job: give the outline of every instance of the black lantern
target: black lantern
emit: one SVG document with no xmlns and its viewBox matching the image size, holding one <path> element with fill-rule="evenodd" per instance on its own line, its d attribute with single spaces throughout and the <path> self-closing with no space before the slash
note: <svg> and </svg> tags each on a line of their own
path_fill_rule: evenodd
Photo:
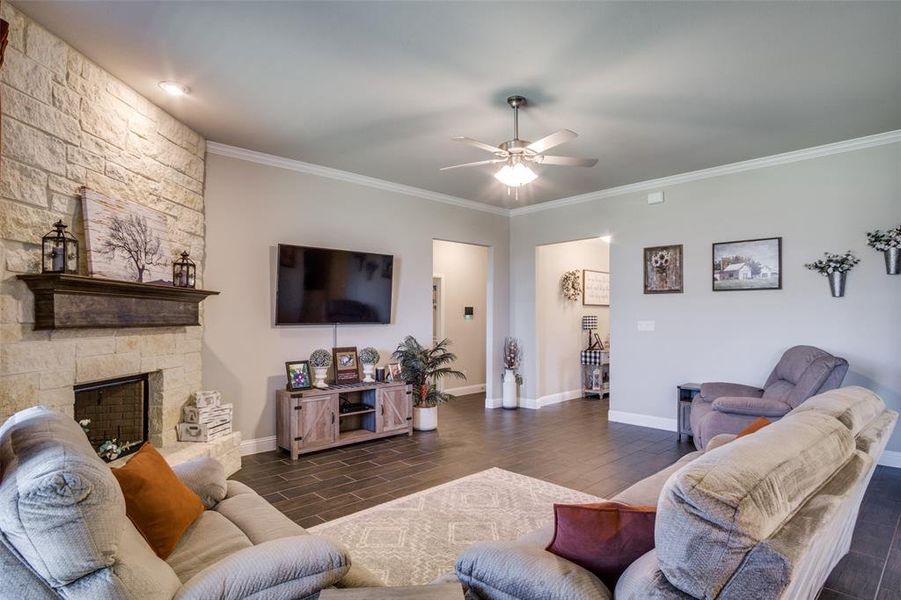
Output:
<svg viewBox="0 0 901 600">
<path fill-rule="evenodd" d="M 66 231 L 67 226 L 59 219 L 54 225 L 55 229 L 42 237 L 42 273 L 66 273 L 77 274 L 79 260 L 78 241 L 72 234 Z"/>
<path fill-rule="evenodd" d="M 189 257 L 189 251 L 183 251 L 180 258 L 173 263 L 173 285 L 177 287 L 194 288 L 196 284 L 196 265 Z"/>
</svg>

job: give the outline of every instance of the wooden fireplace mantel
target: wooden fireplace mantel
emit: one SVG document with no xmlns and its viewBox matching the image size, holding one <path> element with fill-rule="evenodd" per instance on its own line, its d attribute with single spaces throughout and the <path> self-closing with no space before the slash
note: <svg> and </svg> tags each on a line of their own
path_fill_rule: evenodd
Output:
<svg viewBox="0 0 901 600">
<path fill-rule="evenodd" d="M 220 292 L 214 291 L 105 279 L 76 275 L 51 273 L 17 275 L 28 285 L 35 297 L 35 330 L 78 328 L 116 328 L 139 327 L 189 326 L 199 325 L 199 303 L 207 297 Z"/>
</svg>

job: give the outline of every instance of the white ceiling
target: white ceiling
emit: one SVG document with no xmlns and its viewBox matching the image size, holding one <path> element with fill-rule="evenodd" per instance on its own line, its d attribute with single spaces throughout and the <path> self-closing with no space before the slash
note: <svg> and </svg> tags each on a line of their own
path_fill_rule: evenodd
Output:
<svg viewBox="0 0 901 600">
<path fill-rule="evenodd" d="M 210 140 L 335 168 L 499 206 L 519 206 L 901 128 L 901 2 L 548 2 L 134 2 L 33 0 L 15 5 Z M 596 168 L 543 167 L 540 179 L 513 198 L 491 176 L 490 166 L 439 173 L 439 167 L 491 157 L 449 140 L 463 134 L 496 144 L 511 137 L 512 118 L 504 99 L 515 92 L 532 102 L 520 117 L 521 137 L 533 140 L 565 126 L 581 136 L 551 153 L 600 158 Z M 187 98 L 169 98 L 156 85 L 163 79 L 177 80 L 193 89 Z"/>
</svg>

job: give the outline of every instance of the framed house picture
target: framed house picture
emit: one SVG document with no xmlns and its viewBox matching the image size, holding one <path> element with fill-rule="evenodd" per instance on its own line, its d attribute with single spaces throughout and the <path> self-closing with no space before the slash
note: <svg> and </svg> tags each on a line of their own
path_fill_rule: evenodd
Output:
<svg viewBox="0 0 901 600">
<path fill-rule="evenodd" d="M 583 306 L 609 306 L 610 302 L 610 276 L 608 272 L 604 272 L 589 270 L 583 270 Z"/>
<path fill-rule="evenodd" d="M 712 291 L 732 291 L 782 289 L 781 263 L 782 237 L 716 243 L 712 244 Z"/>
<path fill-rule="evenodd" d="M 357 383 L 360 381 L 359 368 L 359 359 L 356 347 L 342 347 L 333 349 L 333 364 L 335 372 L 335 384 L 346 384 Z"/>
<path fill-rule="evenodd" d="M 683 293 L 683 244 L 675 245 L 648 247 L 643 249 L 644 275 L 644 294 Z"/>
<path fill-rule="evenodd" d="M 290 391 L 306 390 L 312 388 L 312 379 L 310 375 L 310 368 L 308 359 L 298 361 L 285 362 L 288 383 L 286 388 Z"/>
</svg>

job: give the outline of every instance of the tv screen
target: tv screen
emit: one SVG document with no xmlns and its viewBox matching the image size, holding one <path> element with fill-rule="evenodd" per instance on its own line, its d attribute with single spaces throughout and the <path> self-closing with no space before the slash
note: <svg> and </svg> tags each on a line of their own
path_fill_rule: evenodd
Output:
<svg viewBox="0 0 901 600">
<path fill-rule="evenodd" d="M 365 323 L 390 324 L 393 281 L 393 256 L 380 254 L 308 247 L 279 244 L 278 249 L 278 260 L 276 312 L 276 325 L 334 324 L 339 323 Z"/>
</svg>

